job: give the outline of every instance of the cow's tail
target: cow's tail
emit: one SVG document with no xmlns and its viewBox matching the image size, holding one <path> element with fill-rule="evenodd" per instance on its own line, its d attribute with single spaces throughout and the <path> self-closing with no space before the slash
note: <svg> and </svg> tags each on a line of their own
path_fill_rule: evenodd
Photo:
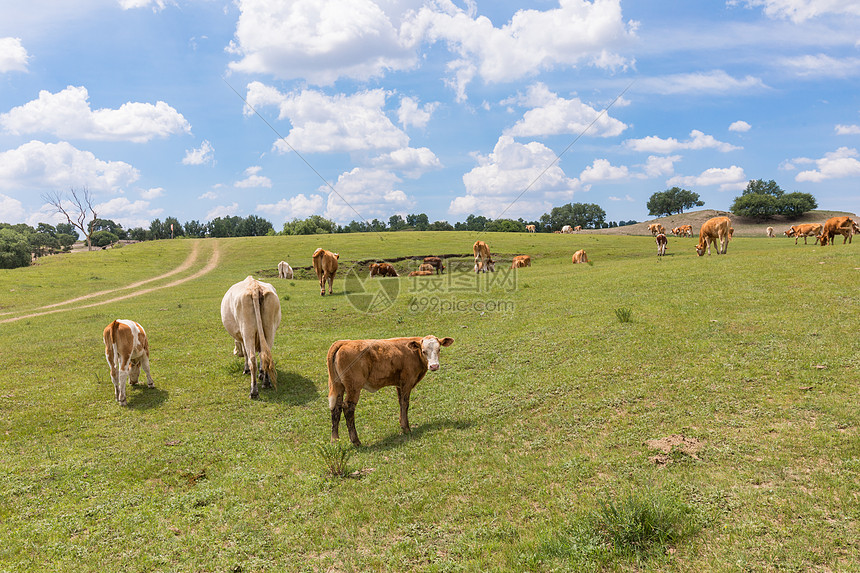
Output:
<svg viewBox="0 0 860 573">
<path fill-rule="evenodd" d="M 314 259 L 318 257 L 324 250 L 323 248 L 317 248 L 314 252 L 312 256 Z"/>
<path fill-rule="evenodd" d="M 256 285 L 252 292 L 253 305 L 255 314 L 257 332 L 259 337 L 260 345 L 260 361 L 262 370 L 268 375 L 270 381 L 276 390 L 277 387 L 277 371 L 274 365 L 271 347 L 265 336 L 261 314 L 262 297 L 260 285 Z"/>
<path fill-rule="evenodd" d="M 112 360 L 118 370 L 120 366 L 118 355 L 118 332 L 120 327 L 120 323 L 118 320 L 114 320 L 111 324 L 111 329 L 110 333 L 111 339 L 111 347 L 113 355 Z"/>
</svg>

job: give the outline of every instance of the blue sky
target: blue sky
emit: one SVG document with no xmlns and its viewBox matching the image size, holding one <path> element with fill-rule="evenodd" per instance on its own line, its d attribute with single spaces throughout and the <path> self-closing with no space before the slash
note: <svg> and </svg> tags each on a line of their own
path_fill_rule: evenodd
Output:
<svg viewBox="0 0 860 573">
<path fill-rule="evenodd" d="M 58 222 L 42 199 L 45 193 L 86 188 L 92 192 L 98 214 L 132 228 L 166 216 L 204 221 L 220 216 L 257 214 L 280 228 L 284 221 L 319 213 L 340 223 L 424 212 L 433 220 L 463 221 L 468 214 L 531 219 L 568 202 L 598 203 L 612 220 L 649 219 L 645 205 L 651 194 L 677 185 L 700 194 L 706 208 L 727 209 L 750 179 L 775 179 L 784 190 L 813 193 L 822 209 L 860 211 L 860 5 L 854 0 L 730 0 L 726 2 L 580 0 L 92 0 L 0 3 L 0 222 Z"/>
</svg>

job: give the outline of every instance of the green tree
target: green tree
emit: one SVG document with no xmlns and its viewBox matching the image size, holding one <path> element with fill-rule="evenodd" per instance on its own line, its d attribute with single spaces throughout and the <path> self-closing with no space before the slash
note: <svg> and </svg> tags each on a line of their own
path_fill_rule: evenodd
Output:
<svg viewBox="0 0 860 573">
<path fill-rule="evenodd" d="M 255 215 L 250 215 L 239 223 L 236 236 L 266 236 L 273 228 L 271 222 Z"/>
<path fill-rule="evenodd" d="M 389 219 L 389 230 L 394 231 L 398 231 L 406 228 L 406 222 L 400 214 L 394 214 Z"/>
<path fill-rule="evenodd" d="M 411 227 L 418 231 L 424 231 L 428 229 L 429 225 L 429 219 L 427 215 L 423 213 L 419 214 L 408 214 L 406 218 L 407 226 Z"/>
<path fill-rule="evenodd" d="M 74 238 L 73 242 L 78 240 L 79 235 L 73 224 L 65 223 L 58 223 L 56 226 L 56 230 L 59 236 L 64 234 L 72 236 Z"/>
<path fill-rule="evenodd" d="M 141 227 L 136 227 L 129 230 L 128 233 L 130 239 L 136 241 L 142 241 L 151 240 L 151 235 L 150 231 Z"/>
<path fill-rule="evenodd" d="M 453 231 L 455 227 L 446 221 L 436 221 L 428 225 L 427 230 L 434 231 Z"/>
<path fill-rule="evenodd" d="M 740 196 L 735 198 L 730 209 L 735 214 L 762 220 L 770 218 L 776 215 L 781 215 L 791 218 L 796 218 L 817 207 L 817 201 L 811 194 L 798 192 L 787 193 L 773 180 L 766 181 L 760 180 L 750 180 Z"/>
<path fill-rule="evenodd" d="M 737 215 L 762 220 L 770 218 L 778 214 L 779 210 L 777 197 L 769 194 L 745 194 L 735 198 L 730 208 L 731 212 Z"/>
<path fill-rule="evenodd" d="M 697 206 L 703 206 L 704 202 L 700 200 L 698 194 L 678 187 L 674 187 L 665 191 L 652 194 L 646 205 L 649 210 L 649 215 L 661 216 L 676 213 L 683 213 L 684 210 Z"/>
<path fill-rule="evenodd" d="M 581 226 L 584 228 L 601 228 L 605 221 L 606 213 L 599 205 L 582 203 L 567 204 L 559 207 L 554 207 L 549 214 L 542 215 L 540 219 L 540 227 L 547 228 L 551 231 L 560 231 L 566 224 L 572 227 Z"/>
<path fill-rule="evenodd" d="M 200 238 L 205 237 L 206 233 L 206 226 L 202 224 L 197 220 L 187 221 L 183 226 L 183 229 L 186 236 L 191 237 L 195 237 Z"/>
<path fill-rule="evenodd" d="M 766 181 L 760 180 L 750 180 L 742 193 L 742 196 L 751 195 L 766 195 L 776 197 L 780 197 L 784 194 L 784 190 L 773 180 Z"/>
<path fill-rule="evenodd" d="M 171 238 L 171 233 L 174 238 L 176 237 L 185 236 L 184 227 L 180 223 L 177 218 L 173 217 L 167 217 L 164 221 L 164 229 L 168 238 Z M 171 232 L 171 226 L 173 227 Z"/>
<path fill-rule="evenodd" d="M 313 215 L 305 219 L 294 219 L 290 222 L 285 223 L 282 234 L 287 235 L 305 235 L 334 233 L 337 227 L 334 222 L 319 215 Z"/>
<path fill-rule="evenodd" d="M 0 268 L 7 269 L 11 269 L 30 265 L 32 259 L 31 248 L 27 235 L 8 225 L 0 224 Z"/>
<path fill-rule="evenodd" d="M 817 202 L 812 194 L 797 192 L 787 193 L 778 198 L 778 203 L 779 213 L 789 218 L 797 218 L 807 212 L 817 208 Z"/>
<path fill-rule="evenodd" d="M 486 230 L 492 232 L 525 232 L 525 224 L 521 222 L 510 219 L 499 219 L 489 222 L 486 227 Z"/>
<path fill-rule="evenodd" d="M 457 222 L 454 226 L 455 230 L 480 231 L 484 231 L 486 228 L 490 220 L 483 216 L 477 216 L 471 213 L 467 218 L 465 222 Z"/>
<path fill-rule="evenodd" d="M 88 189 L 84 188 L 80 193 L 74 189 L 70 189 L 71 199 L 57 192 L 50 193 L 42 196 L 43 201 L 50 205 L 56 213 L 61 214 L 66 218 L 68 224 L 81 231 L 85 237 L 89 250 L 93 250 L 90 238 L 93 231 L 93 222 L 98 218 L 93 206 L 93 198 Z M 89 223 L 86 222 L 89 217 Z"/>
<path fill-rule="evenodd" d="M 97 218 L 93 220 L 92 225 L 93 232 L 102 231 L 107 231 L 115 235 L 120 239 L 127 239 L 128 237 L 127 231 L 124 230 L 121 225 L 109 219 Z"/>
<path fill-rule="evenodd" d="M 100 231 L 95 231 L 91 237 L 93 245 L 97 247 L 103 247 L 108 246 L 114 243 L 119 240 L 117 235 L 106 230 L 102 230 Z"/>
</svg>

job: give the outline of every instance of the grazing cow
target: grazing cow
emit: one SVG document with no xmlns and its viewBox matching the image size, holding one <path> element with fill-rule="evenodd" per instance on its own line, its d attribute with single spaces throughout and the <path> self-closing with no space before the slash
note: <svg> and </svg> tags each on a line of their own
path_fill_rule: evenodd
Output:
<svg viewBox="0 0 860 573">
<path fill-rule="evenodd" d="M 448 337 L 441 339 L 431 335 L 423 337 L 409 337 L 380 340 L 340 340 L 332 344 L 327 354 L 327 363 L 329 379 L 329 402 L 332 424 L 331 441 L 339 440 L 339 425 L 342 411 L 344 413 L 351 442 L 357 446 L 361 445 L 355 426 L 355 411 L 362 388 L 374 392 L 385 386 L 396 386 L 400 407 L 400 424 L 403 431 L 407 433 L 411 431 L 408 419 L 410 393 L 428 370 L 436 371 L 440 368 L 439 360 L 440 348 L 453 344 L 453 338 Z"/>
<path fill-rule="evenodd" d="M 233 354 L 245 358 L 244 373 L 251 373 L 251 386 L 250 397 L 255 400 L 258 396 L 258 360 L 259 362 L 259 376 L 263 381 L 263 389 L 277 384 L 277 374 L 272 355 L 275 334 L 281 319 L 281 306 L 276 292 L 272 285 L 249 276 L 244 280 L 231 286 L 225 294 L 221 303 L 221 316 L 224 327 L 233 338 L 235 343 Z"/>
<path fill-rule="evenodd" d="M 853 237 L 853 231 L 855 224 L 853 220 L 847 216 L 833 217 L 825 222 L 821 233 L 818 237 L 822 246 L 826 246 L 828 243 L 833 244 L 836 233 L 843 235 L 843 244 L 850 243 Z"/>
<path fill-rule="evenodd" d="M 561 234 L 561 231 L 553 231 L 554 234 Z"/>
<path fill-rule="evenodd" d="M 479 240 L 473 244 L 473 251 L 475 259 L 475 265 L 474 269 L 476 273 L 481 272 L 494 272 L 494 262 L 491 257 L 488 245 L 484 242 Z"/>
<path fill-rule="evenodd" d="M 577 232 L 582 231 L 582 226 L 578 225 L 574 227 L 574 231 Z"/>
<path fill-rule="evenodd" d="M 573 233 L 573 228 L 569 225 L 564 225 L 561 230 L 562 235 L 563 234 L 569 234 Z"/>
<path fill-rule="evenodd" d="M 681 235 L 681 231 L 680 227 L 677 227 L 672 229 L 672 234 L 676 236 L 676 237 L 680 237 Z"/>
<path fill-rule="evenodd" d="M 767 237 L 772 238 L 776 237 L 775 236 L 773 227 L 767 227 L 766 231 Z"/>
<path fill-rule="evenodd" d="M 423 263 L 431 265 L 436 269 L 438 275 L 444 273 L 445 266 L 441 257 L 429 256 L 423 259 Z"/>
<path fill-rule="evenodd" d="M 330 252 L 318 247 L 314 252 L 312 257 L 313 261 L 313 266 L 318 278 L 321 290 L 321 295 L 324 296 L 325 292 L 325 283 L 328 282 L 329 290 L 329 294 L 332 294 L 332 284 L 338 268 L 338 262 L 339 254 Z"/>
<path fill-rule="evenodd" d="M 390 263 L 372 263 L 370 266 L 370 277 L 378 276 L 385 277 L 398 277 L 396 270 Z"/>
<path fill-rule="evenodd" d="M 582 248 L 573 254 L 572 259 L 573 264 L 585 263 L 589 263 L 586 253 Z"/>
<path fill-rule="evenodd" d="M 681 233 L 681 236 L 686 236 L 693 237 L 693 233 L 692 226 L 688 224 L 684 225 L 678 226 Z"/>
<path fill-rule="evenodd" d="M 412 277 L 415 276 L 431 276 L 435 274 L 431 271 L 425 270 L 419 270 L 417 271 L 412 271 L 408 276 Z"/>
<path fill-rule="evenodd" d="M 733 227 L 729 227 L 729 239 L 731 240 L 733 237 L 734 229 Z"/>
<path fill-rule="evenodd" d="M 803 224 L 791 226 L 789 230 L 784 233 L 789 237 L 793 237 L 796 239 L 795 244 L 798 244 L 798 240 L 801 236 L 804 238 L 804 244 L 808 244 L 806 239 L 811 236 L 815 236 L 816 238 L 815 243 L 818 243 L 823 227 L 821 224 L 813 223 L 815 224 Z"/>
<path fill-rule="evenodd" d="M 148 339 L 143 327 L 135 321 L 119 319 L 115 320 L 106 327 L 103 332 L 106 359 L 110 368 L 110 374 L 115 390 L 115 398 L 120 405 L 127 406 L 126 385 L 129 380 L 132 385 L 138 384 L 141 367 L 146 374 L 148 387 L 153 388 L 154 383 L 150 373 Z"/>
<path fill-rule="evenodd" d="M 285 261 L 281 261 L 278 265 L 278 275 L 280 279 L 293 279 L 294 274 L 293 270 L 289 264 Z"/>
<path fill-rule="evenodd" d="M 658 256 L 664 256 L 665 254 L 667 243 L 667 238 L 665 234 L 661 233 L 655 236 L 655 238 L 658 249 Z"/>
<path fill-rule="evenodd" d="M 419 265 L 418 271 L 428 271 L 433 272 L 435 271 L 435 267 L 433 265 L 424 263 Z"/>
<path fill-rule="evenodd" d="M 531 257 L 528 255 L 519 255 L 514 257 L 512 263 L 511 269 L 529 267 L 531 266 Z"/>
<path fill-rule="evenodd" d="M 531 233 L 535 233 L 536 232 L 536 228 L 535 225 L 526 225 L 526 228 L 527 232 Z"/>
<path fill-rule="evenodd" d="M 726 254 L 728 244 L 730 240 L 730 234 L 731 222 L 729 218 L 724 216 L 719 216 L 710 219 L 703 224 L 700 230 L 699 242 L 696 246 L 696 251 L 699 256 L 704 256 L 706 249 L 709 256 L 710 254 L 710 247 L 712 242 L 718 254 Z M 716 244 L 719 239 L 719 246 Z"/>
<path fill-rule="evenodd" d="M 661 223 L 648 224 L 648 229 L 652 234 L 652 236 L 656 236 L 656 235 L 661 233 L 665 234 L 665 228 Z"/>
</svg>

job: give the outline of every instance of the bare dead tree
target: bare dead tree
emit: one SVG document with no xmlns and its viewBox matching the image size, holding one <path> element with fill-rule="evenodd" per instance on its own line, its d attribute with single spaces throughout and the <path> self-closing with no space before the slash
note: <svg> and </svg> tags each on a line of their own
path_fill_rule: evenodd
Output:
<svg viewBox="0 0 860 573">
<path fill-rule="evenodd" d="M 70 189 L 71 199 L 57 191 L 41 195 L 43 200 L 54 208 L 55 212 L 64 215 L 68 222 L 82 232 L 86 239 L 88 250 L 92 250 L 91 236 L 97 215 L 93 207 L 92 195 L 86 187 L 79 192 L 73 188 Z M 63 201 L 71 202 L 71 206 L 67 209 Z M 87 224 L 88 213 L 92 214 Z"/>
</svg>

